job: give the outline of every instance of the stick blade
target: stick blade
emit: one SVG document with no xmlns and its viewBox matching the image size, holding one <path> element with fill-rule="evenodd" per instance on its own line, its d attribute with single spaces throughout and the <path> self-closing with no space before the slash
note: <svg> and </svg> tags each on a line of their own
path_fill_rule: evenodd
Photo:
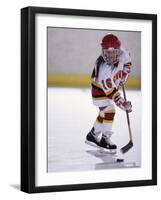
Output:
<svg viewBox="0 0 161 200">
<path fill-rule="evenodd" d="M 121 152 L 124 153 L 125 153 L 130 150 L 133 146 L 133 142 L 131 141 L 130 140 L 128 144 L 121 148 Z"/>
</svg>

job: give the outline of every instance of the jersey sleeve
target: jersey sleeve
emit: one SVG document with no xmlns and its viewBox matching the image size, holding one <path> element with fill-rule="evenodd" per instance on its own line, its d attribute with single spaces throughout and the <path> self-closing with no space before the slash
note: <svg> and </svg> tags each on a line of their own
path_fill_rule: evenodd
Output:
<svg viewBox="0 0 161 200">
<path fill-rule="evenodd" d="M 128 51 L 124 50 L 123 55 L 122 62 L 123 60 L 125 70 L 127 69 L 125 68 L 130 69 L 131 69 L 132 63 L 130 53 Z"/>
<path fill-rule="evenodd" d="M 123 64 L 123 76 L 128 76 L 130 74 L 132 65 L 131 57 L 129 52 L 124 49 L 122 49 L 122 53 L 123 51 L 121 58 L 121 60 Z"/>
</svg>

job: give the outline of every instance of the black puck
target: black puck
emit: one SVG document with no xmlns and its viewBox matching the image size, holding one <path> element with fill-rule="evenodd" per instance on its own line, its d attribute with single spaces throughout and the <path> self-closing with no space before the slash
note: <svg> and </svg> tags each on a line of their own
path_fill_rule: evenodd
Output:
<svg viewBox="0 0 161 200">
<path fill-rule="evenodd" d="M 117 159 L 116 162 L 123 162 L 125 160 L 123 159 Z"/>
</svg>

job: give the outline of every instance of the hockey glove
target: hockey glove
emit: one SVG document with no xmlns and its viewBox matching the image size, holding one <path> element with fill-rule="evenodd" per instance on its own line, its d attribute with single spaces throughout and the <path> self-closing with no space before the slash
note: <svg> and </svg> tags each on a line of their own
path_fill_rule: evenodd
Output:
<svg viewBox="0 0 161 200">
<path fill-rule="evenodd" d="M 125 67 L 124 68 L 122 72 L 122 77 L 120 83 L 121 87 L 124 83 L 125 85 L 125 83 L 127 80 L 131 71 L 129 68 Z"/>
<path fill-rule="evenodd" d="M 115 98 L 114 101 L 118 107 L 125 111 L 132 112 L 132 105 L 130 101 L 126 101 L 120 96 L 119 96 Z"/>
</svg>

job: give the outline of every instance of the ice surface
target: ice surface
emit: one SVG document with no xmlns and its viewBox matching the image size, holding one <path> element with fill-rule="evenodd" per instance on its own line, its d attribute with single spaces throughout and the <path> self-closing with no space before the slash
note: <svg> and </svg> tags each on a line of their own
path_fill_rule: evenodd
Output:
<svg viewBox="0 0 161 200">
<path fill-rule="evenodd" d="M 91 129 L 96 118 L 98 114 L 98 108 L 93 105 L 92 102 L 90 89 L 64 88 L 48 88 L 48 159 L 47 164 L 48 172 L 57 172 L 74 171 L 89 170 L 104 169 L 115 168 L 138 167 L 141 165 L 141 115 L 140 111 L 141 103 L 141 91 L 127 91 L 127 99 L 132 101 L 133 111 L 130 115 L 130 119 L 133 138 L 134 146 L 132 149 L 125 154 L 120 153 L 119 149 L 125 145 L 129 142 L 128 129 L 126 117 L 126 113 L 118 108 L 116 106 L 116 113 L 113 128 L 114 133 L 111 138 L 113 142 L 117 144 L 118 148 L 118 152 L 117 155 L 102 154 L 98 149 L 85 144 L 85 139 L 86 135 Z M 123 158 L 124 162 L 117 163 L 116 160 L 118 158 Z"/>
</svg>

